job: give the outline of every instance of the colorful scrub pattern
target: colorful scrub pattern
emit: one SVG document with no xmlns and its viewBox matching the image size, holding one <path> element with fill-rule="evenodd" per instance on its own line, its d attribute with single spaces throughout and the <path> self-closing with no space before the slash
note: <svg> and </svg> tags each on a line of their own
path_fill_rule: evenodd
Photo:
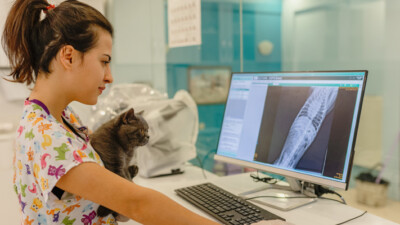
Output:
<svg viewBox="0 0 400 225">
<path fill-rule="evenodd" d="M 104 166 L 100 158 L 90 145 L 88 141 L 87 128 L 80 125 L 79 119 L 68 106 L 64 111 L 63 116 L 64 120 L 69 123 L 79 136 L 65 128 L 63 124 L 58 122 L 49 112 L 46 106 L 38 100 L 26 100 L 22 116 L 16 136 L 16 145 L 14 163 L 14 189 L 17 194 L 23 217 L 22 224 L 37 225 L 57 224 L 72 225 L 82 224 L 86 225 L 117 224 L 117 223 L 112 215 L 102 218 L 97 216 L 96 211 L 99 205 L 76 195 L 64 192 L 60 200 L 52 191 L 59 179 L 71 169 L 83 162 L 93 162 Z"/>
</svg>

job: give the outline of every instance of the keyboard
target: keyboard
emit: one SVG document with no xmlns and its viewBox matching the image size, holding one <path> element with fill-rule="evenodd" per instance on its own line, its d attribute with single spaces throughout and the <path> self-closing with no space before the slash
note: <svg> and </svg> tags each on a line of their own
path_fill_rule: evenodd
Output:
<svg viewBox="0 0 400 225">
<path fill-rule="evenodd" d="M 219 187 L 211 183 L 202 184 L 176 189 L 175 192 L 181 197 L 214 217 L 224 224 L 235 225 L 241 225 L 254 223 L 263 220 L 271 220 L 275 219 L 286 220 L 261 208 Z"/>
</svg>

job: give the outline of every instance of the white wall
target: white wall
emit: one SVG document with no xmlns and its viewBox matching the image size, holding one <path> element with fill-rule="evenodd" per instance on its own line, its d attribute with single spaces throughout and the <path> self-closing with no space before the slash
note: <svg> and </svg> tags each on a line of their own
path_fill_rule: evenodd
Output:
<svg viewBox="0 0 400 225">
<path fill-rule="evenodd" d="M 282 64 L 284 70 L 345 69 L 368 69 L 371 75 L 368 79 L 367 88 L 367 94 L 374 95 L 381 95 L 383 92 L 383 80 L 381 76 L 375 76 L 382 74 L 384 70 L 385 60 L 383 56 L 385 52 L 385 24 L 386 20 L 385 7 L 385 0 L 338 0 L 334 1 L 328 0 L 285 0 L 283 4 L 282 17 L 282 34 L 283 38 L 282 53 L 283 57 Z"/>
<path fill-rule="evenodd" d="M 385 160 L 386 156 L 392 147 L 399 131 L 400 101 L 399 85 L 400 79 L 398 75 L 400 71 L 400 30 L 398 24 L 400 20 L 400 2 L 395 0 L 284 0 L 282 15 L 282 70 L 329 70 L 368 69 L 369 73 L 366 90 L 366 96 L 378 96 L 377 107 L 381 106 L 382 115 L 369 113 L 370 119 L 363 120 L 359 123 L 383 121 L 381 129 L 372 130 L 369 134 L 371 139 L 382 136 L 381 148 L 374 151 L 364 151 L 356 146 L 356 156 L 362 154 L 371 154 L 366 159 L 374 159 L 374 161 L 364 163 L 380 162 Z M 391 182 L 389 195 L 399 200 L 399 151 L 398 146 L 390 159 L 389 167 L 385 170 L 384 177 Z M 369 124 L 360 124 L 360 128 L 377 126 Z"/>
<path fill-rule="evenodd" d="M 156 89 L 162 92 L 166 92 L 166 46 L 164 22 L 164 0 L 118 0 L 112 2 L 110 17 L 115 29 L 112 68 L 113 75 L 115 79 L 115 83 L 121 83 L 142 82 L 151 84 Z"/>
<path fill-rule="evenodd" d="M 1 38 L 4 27 L 4 25 L 8 11 L 11 6 L 13 1 L 9 0 L 0 0 L 0 38 Z M 6 56 L 2 47 L 0 47 L 0 68 L 8 67 L 8 63 L 9 64 Z"/>
<path fill-rule="evenodd" d="M 0 80 L 0 109 L 1 107 L 0 114 L 0 124 L 12 122 L 16 126 L 20 118 L 20 115 L 22 115 L 22 111 L 24 99 L 28 97 L 29 93 L 28 89 L 24 85 L 12 83 L 4 80 Z M 0 69 L 0 79 L 1 79 L 7 74 L 11 71 L 8 69 Z"/>
<path fill-rule="evenodd" d="M 400 83 L 400 31 L 399 27 L 400 15 L 400 1 L 396 0 L 386 0 L 385 12 L 386 11 L 385 17 L 386 21 L 385 26 L 385 52 L 384 56 L 385 64 L 385 70 L 381 77 L 384 81 L 384 91 L 383 95 L 384 99 L 384 124 L 383 128 L 384 144 L 384 161 L 388 163 L 387 173 L 385 175 L 387 176 L 394 186 L 390 193 L 394 193 L 398 200 L 400 200 L 400 159 L 399 136 L 400 128 L 400 91 L 399 87 Z"/>
</svg>

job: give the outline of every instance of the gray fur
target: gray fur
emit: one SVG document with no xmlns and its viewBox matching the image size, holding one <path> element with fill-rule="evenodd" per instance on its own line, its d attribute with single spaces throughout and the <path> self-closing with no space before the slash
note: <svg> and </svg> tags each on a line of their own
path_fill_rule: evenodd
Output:
<svg viewBox="0 0 400 225">
<path fill-rule="evenodd" d="M 129 165 L 135 150 L 138 146 L 142 146 L 148 143 L 149 138 L 148 131 L 148 123 L 139 115 L 135 114 L 133 108 L 130 109 L 117 117 L 107 122 L 97 129 L 90 137 L 90 142 L 95 151 L 98 153 L 105 166 L 105 168 L 130 181 L 131 181 L 138 172 L 138 167 L 135 165 Z M 103 206 L 100 206 L 97 211 L 98 216 L 103 217 L 111 213 L 116 217 L 119 214 Z"/>
</svg>

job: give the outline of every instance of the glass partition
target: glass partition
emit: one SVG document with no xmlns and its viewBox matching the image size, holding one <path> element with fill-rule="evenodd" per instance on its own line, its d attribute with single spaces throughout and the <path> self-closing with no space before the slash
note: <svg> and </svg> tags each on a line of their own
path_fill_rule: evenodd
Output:
<svg viewBox="0 0 400 225">
<path fill-rule="evenodd" d="M 380 170 L 382 162 L 385 168 L 384 175 L 390 183 L 390 196 L 399 199 L 399 159 L 398 141 L 399 123 L 399 94 L 397 86 L 400 82 L 398 71 L 398 62 L 400 55 L 396 49 L 398 45 L 398 39 L 399 32 L 395 21 L 399 19 L 395 9 L 400 10 L 399 4 L 394 1 L 374 0 L 363 1 L 357 0 L 334 1 L 290 0 L 284 0 L 282 7 L 282 70 L 288 71 L 295 70 L 338 70 L 365 69 L 369 71 L 365 99 L 362 111 L 354 158 L 353 178 L 361 172 L 367 172 L 371 167 Z M 379 171 L 374 171 L 376 176 Z"/>
<path fill-rule="evenodd" d="M 133 82 L 147 83 L 160 90 L 167 92 L 171 98 L 179 89 L 185 89 L 192 93 L 198 102 L 200 128 L 197 144 L 198 157 L 205 169 L 216 172 L 221 171 L 228 173 L 238 172 L 243 169 L 215 163 L 212 158 L 215 152 L 225 106 L 224 102 L 219 99 L 199 100 L 201 93 L 196 91 L 216 85 L 224 89 L 226 75 L 216 83 L 211 81 L 215 78 L 204 78 L 206 87 L 200 85 L 198 74 L 204 73 L 206 77 L 216 73 L 226 74 L 232 72 L 343 70 L 368 70 L 369 73 L 356 146 L 353 177 L 379 164 L 385 163 L 384 178 L 391 182 L 389 197 L 399 199 L 399 148 L 398 141 L 400 110 L 399 76 L 400 66 L 400 30 L 397 25 L 400 20 L 400 2 L 391 0 L 214 0 L 201 0 L 201 31 L 202 45 L 173 48 L 168 47 L 167 0 L 148 1 L 144 0 L 119 0 L 109 1 L 108 14 L 115 27 L 114 48 L 112 68 L 116 83 Z"/>
</svg>

